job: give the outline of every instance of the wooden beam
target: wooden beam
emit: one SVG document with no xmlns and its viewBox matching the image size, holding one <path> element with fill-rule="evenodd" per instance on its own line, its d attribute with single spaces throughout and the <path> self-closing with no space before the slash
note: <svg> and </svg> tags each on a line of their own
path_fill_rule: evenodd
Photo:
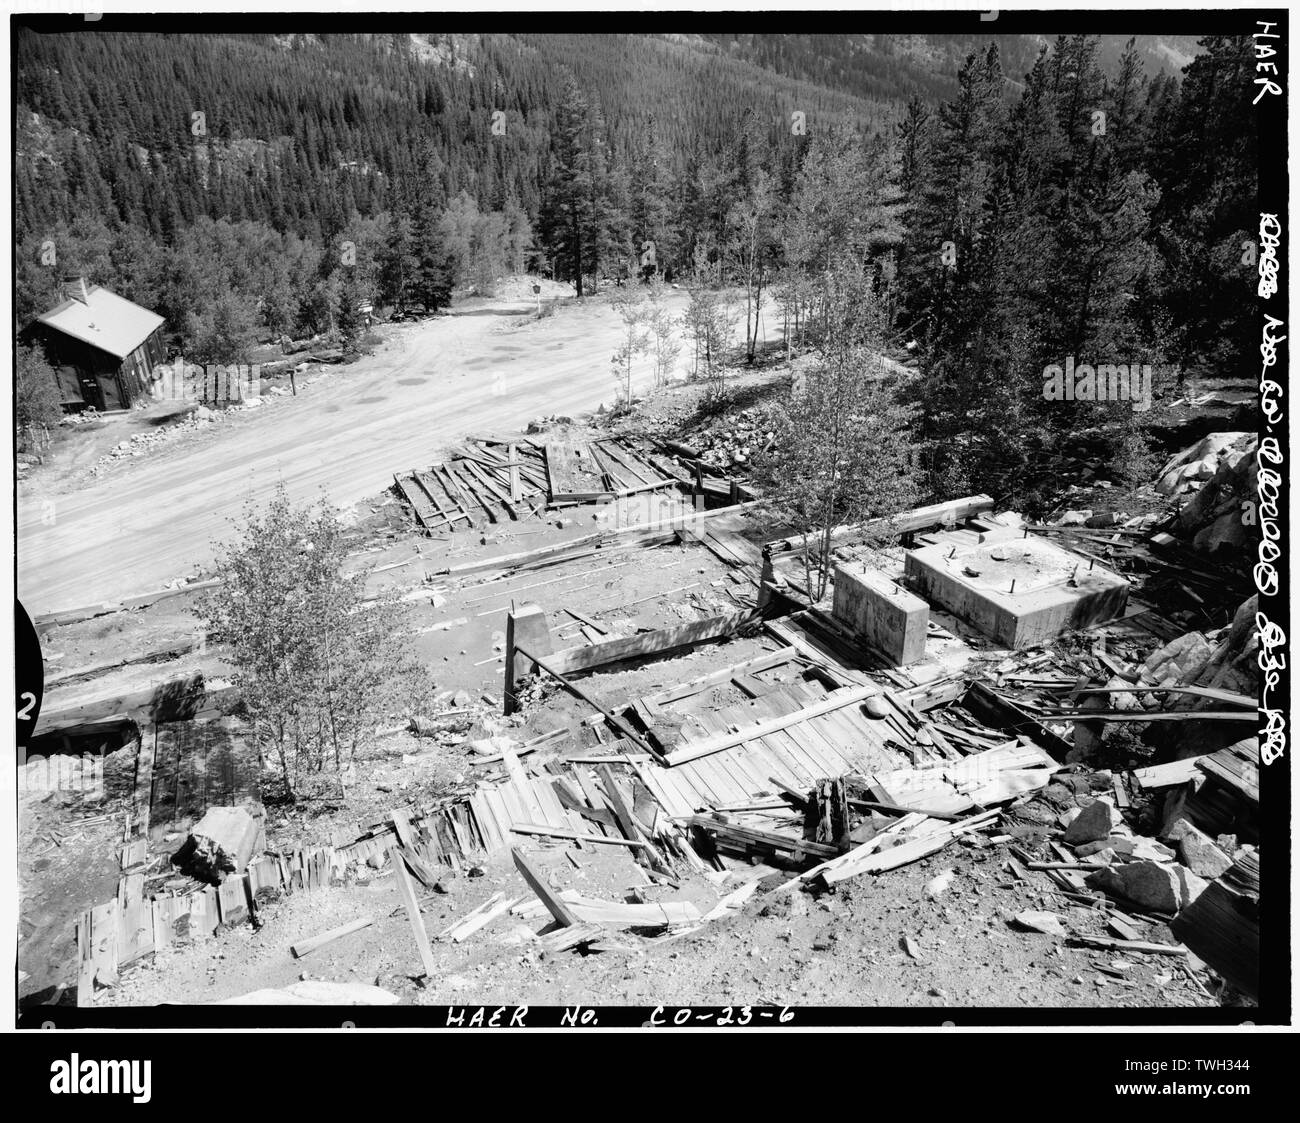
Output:
<svg viewBox="0 0 1300 1123">
<path fill-rule="evenodd" d="M 685 624 L 678 625 L 633 636 L 565 649 L 551 656 L 553 666 L 562 674 L 586 670 L 616 662 L 662 654 L 682 647 L 727 637 L 749 624 L 758 622 L 761 618 L 756 611 L 745 609 Z"/>
<path fill-rule="evenodd" d="M 570 680 L 547 660 L 520 647 L 515 647 L 516 655 L 528 660 L 535 664 L 550 675 L 577 697 L 600 712 L 621 734 L 634 742 L 639 748 L 655 757 L 660 757 L 641 735 L 624 720 L 589 693 Z"/>
<path fill-rule="evenodd" d="M 1186 956 L 1189 949 L 1182 945 L 1167 945 L 1144 941 L 1128 940 L 1099 936 L 1072 934 L 1070 939 L 1090 946 L 1109 950 L 1139 953 L 1175 955 Z"/>
<path fill-rule="evenodd" d="M 831 858 L 841 853 L 838 847 L 762 829 L 743 825 L 704 815 L 692 815 L 686 824 L 711 832 L 720 838 L 738 845 L 752 845 L 791 853 L 796 860 L 806 857 L 819 858 Z"/>
<path fill-rule="evenodd" d="M 577 926 L 579 922 L 578 918 L 560 897 L 550 888 L 545 879 L 531 864 L 518 848 L 512 848 L 512 858 L 517 869 L 525 881 L 542 902 L 546 905 L 557 923 L 563 927 Z"/>
<path fill-rule="evenodd" d="M 943 524 L 960 522 L 974 515 L 994 509 L 994 501 L 990 496 L 981 494 L 943 503 L 916 508 L 890 517 L 874 519 L 860 524 L 838 526 L 831 531 L 831 543 L 841 543 L 858 537 L 865 538 L 884 532 L 900 534 Z M 801 543 L 796 537 L 773 540 L 770 544 L 774 554 L 792 553 L 802 549 Z"/>
<path fill-rule="evenodd" d="M 510 829 L 514 833 L 602 844 L 614 845 L 635 848 L 644 848 L 650 844 L 641 839 L 634 840 L 584 833 L 536 824 L 526 823 L 512 823 Z M 588 809 L 581 809 L 579 813 L 596 814 Z"/>
<path fill-rule="evenodd" d="M 1257 709 L 1252 711 L 1207 711 L 1189 710 L 1148 712 L 1144 711 L 1075 711 L 1061 713 L 1045 712 L 1041 720 L 1048 721 L 1062 720 L 1083 721 L 1093 720 L 1127 722 L 1207 720 L 1216 721 L 1232 721 L 1258 723 L 1260 714 Z"/>
<path fill-rule="evenodd" d="M 509 486 L 510 498 L 512 502 L 522 502 L 522 495 L 520 473 L 520 462 L 516 460 L 516 447 L 513 443 L 508 446 L 507 460 L 509 464 Z"/>
<path fill-rule="evenodd" d="M 1200 774 L 1199 763 L 1210 754 L 1204 754 L 1162 764 L 1148 766 L 1132 770 L 1132 774 L 1138 785 L 1144 789 L 1151 789 L 1181 785 L 1197 779 Z"/>
<path fill-rule="evenodd" d="M 404 862 L 400 846 L 396 843 L 391 843 L 388 852 L 394 869 L 402 899 L 411 925 L 426 977 L 433 977 L 436 972 L 436 964 L 413 885 Z"/>
<path fill-rule="evenodd" d="M 1122 687 L 1085 688 L 1072 692 L 1072 697 L 1076 695 L 1162 693 L 1175 693 L 1210 699 L 1234 706 L 1238 706 L 1257 712 L 1260 704 L 1258 699 L 1233 692 L 1199 686 L 1168 686 L 1164 685 L 1146 686 L 1135 685 Z"/>
<path fill-rule="evenodd" d="M 362 917 L 317 935 L 298 942 L 290 947 L 291 954 L 296 958 L 300 958 L 338 939 L 370 926 L 373 922 L 373 917 Z"/>
<path fill-rule="evenodd" d="M 877 684 L 847 688 L 829 694 L 824 699 L 786 715 L 753 724 L 732 733 L 723 734 L 682 746 L 667 756 L 668 765 L 677 765 L 724 750 L 848 706 L 860 703 L 869 697 L 884 693 Z"/>
<path fill-rule="evenodd" d="M 199 636 L 169 646 L 120 656 L 113 659 L 72 669 L 47 677 L 44 684 L 47 690 L 79 679 L 94 677 L 121 667 L 171 661 L 203 648 L 203 637 Z"/>
<path fill-rule="evenodd" d="M 143 688 L 99 697 L 61 706 L 52 698 L 46 698 L 46 708 L 42 709 L 33 737 L 78 725 L 102 721 L 120 714 L 135 715 L 144 710 L 150 720 L 168 722 L 193 717 L 205 701 L 211 700 L 213 693 L 206 690 L 203 672 L 197 671 L 160 683 L 153 683 Z"/>
<path fill-rule="evenodd" d="M 597 532 L 564 542 L 532 550 L 459 564 L 438 572 L 445 574 L 457 574 L 497 568 L 512 568 L 552 558 L 578 548 L 605 543 L 611 545 L 632 539 L 634 545 L 650 545 L 652 540 L 667 541 L 674 537 L 678 529 L 689 528 L 706 521 L 752 508 L 760 502 L 756 500 L 706 511 L 696 511 L 643 525 L 635 525 Z M 646 535 L 647 542 L 635 542 L 636 537 Z"/>
</svg>

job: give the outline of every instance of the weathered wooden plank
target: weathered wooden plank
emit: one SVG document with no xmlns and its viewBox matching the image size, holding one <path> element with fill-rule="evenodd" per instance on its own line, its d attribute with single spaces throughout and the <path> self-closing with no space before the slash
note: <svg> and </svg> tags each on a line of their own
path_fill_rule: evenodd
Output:
<svg viewBox="0 0 1300 1123">
<path fill-rule="evenodd" d="M 822 701 L 781 717 L 772 718 L 741 729 L 736 732 L 718 736 L 702 742 L 680 746 L 668 755 L 668 764 L 674 765 L 693 760 L 784 728 L 845 706 L 859 704 L 867 698 L 880 693 L 880 687 L 873 685 L 845 688 L 831 693 Z"/>
<path fill-rule="evenodd" d="M 888 517 L 870 520 L 863 523 L 835 527 L 831 532 L 831 541 L 836 544 L 884 533 L 899 534 L 963 521 L 971 516 L 994 509 L 994 501 L 990 496 L 981 494 L 947 502 L 920 507 Z M 794 538 L 775 539 L 770 544 L 774 553 L 790 553 L 802 549 L 800 541 Z"/>
<path fill-rule="evenodd" d="M 84 912 L 77 928 L 79 964 L 77 995 L 77 1006 L 88 1006 L 93 1002 L 95 984 L 112 985 L 116 983 L 118 974 L 118 945 L 120 930 L 118 915 L 118 901 L 114 899 Z"/>
<path fill-rule="evenodd" d="M 913 862 L 941 850 L 961 834 L 994 819 L 1001 812 L 993 811 L 982 813 L 941 828 L 920 838 L 916 838 L 881 852 L 869 854 L 859 859 L 855 856 L 859 851 L 850 851 L 842 864 L 833 864 L 819 875 L 828 886 L 868 872 L 885 872 Z"/>
<path fill-rule="evenodd" d="M 518 847 L 512 849 L 512 857 L 517 870 L 532 890 L 547 907 L 558 924 L 564 927 L 574 926 L 579 923 L 578 918 L 562 899 L 554 892 L 541 874 L 528 860 Z"/>
<path fill-rule="evenodd" d="M 552 655 L 548 661 L 561 673 L 567 674 L 630 659 L 659 655 L 678 648 L 730 636 L 746 625 L 759 619 L 758 613 L 750 610 L 743 610 L 625 638 L 563 650 Z"/>
<path fill-rule="evenodd" d="M 1132 775 L 1140 787 L 1147 789 L 1181 785 L 1196 779 L 1200 771 L 1198 765 L 1205 756 L 1194 756 L 1180 760 L 1134 769 Z"/>
<path fill-rule="evenodd" d="M 125 874 L 119 881 L 118 898 L 117 902 L 120 928 L 118 942 L 118 961 L 120 967 L 154 950 L 152 911 L 144 895 L 145 882 L 144 873 Z"/>
<path fill-rule="evenodd" d="M 436 966 L 427 932 L 424 925 L 414 887 L 401 856 L 400 847 L 395 842 L 389 846 L 389 854 L 395 873 L 399 889 L 413 933 L 426 977 L 433 977 L 436 972 Z"/>
</svg>

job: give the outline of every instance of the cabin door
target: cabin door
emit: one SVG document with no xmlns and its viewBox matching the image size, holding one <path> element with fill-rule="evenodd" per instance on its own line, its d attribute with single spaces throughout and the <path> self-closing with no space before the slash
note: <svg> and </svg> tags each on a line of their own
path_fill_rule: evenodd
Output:
<svg viewBox="0 0 1300 1123">
<path fill-rule="evenodd" d="M 96 376 L 102 401 L 101 410 L 115 410 L 124 408 L 120 387 L 115 372 L 97 372 Z"/>
</svg>

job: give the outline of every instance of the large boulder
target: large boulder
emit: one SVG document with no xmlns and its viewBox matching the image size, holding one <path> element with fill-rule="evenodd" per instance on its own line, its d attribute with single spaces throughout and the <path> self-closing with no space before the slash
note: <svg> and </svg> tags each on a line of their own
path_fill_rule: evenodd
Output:
<svg viewBox="0 0 1300 1123">
<path fill-rule="evenodd" d="M 1201 632 L 1189 632 L 1160 647 L 1149 656 L 1143 665 L 1142 677 L 1154 684 L 1183 684 L 1193 681 L 1213 656 L 1215 650 Z"/>
<path fill-rule="evenodd" d="M 1206 882 L 1184 867 L 1167 865 L 1153 861 L 1135 861 L 1112 867 L 1090 873 L 1086 880 L 1089 885 L 1118 895 L 1153 911 L 1174 914 L 1193 901 L 1206 886 Z"/>
<path fill-rule="evenodd" d="M 1256 439 L 1254 434 L 1243 432 L 1212 433 L 1171 458 L 1162 468 L 1156 488 L 1161 494 L 1172 495 L 1195 489 L 1199 483 L 1213 478 L 1225 462 L 1231 467 L 1247 455 L 1252 442 Z"/>
<path fill-rule="evenodd" d="M 1223 450 L 1212 474 L 1198 492 L 1188 500 L 1177 516 L 1177 529 L 1182 536 L 1191 536 L 1193 547 L 1208 554 L 1238 550 L 1246 541 L 1252 530 L 1243 517 L 1243 505 L 1258 498 L 1253 471 L 1257 441 L 1253 435 Z"/>
<path fill-rule="evenodd" d="M 1080 811 L 1069 824 L 1065 831 L 1064 840 L 1067 845 L 1075 845 L 1093 842 L 1109 838 L 1116 828 L 1122 825 L 1122 819 L 1111 802 L 1103 798 L 1095 801 Z"/>
<path fill-rule="evenodd" d="M 1209 836 L 1190 824 L 1186 824 L 1177 841 L 1179 859 L 1192 873 L 1202 878 L 1213 880 L 1222 875 L 1233 863 L 1232 857 L 1221 849 Z"/>
</svg>

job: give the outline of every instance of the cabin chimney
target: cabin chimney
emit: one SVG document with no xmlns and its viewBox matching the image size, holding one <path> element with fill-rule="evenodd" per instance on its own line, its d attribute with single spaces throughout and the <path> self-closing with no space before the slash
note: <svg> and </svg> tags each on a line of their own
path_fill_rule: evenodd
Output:
<svg viewBox="0 0 1300 1123">
<path fill-rule="evenodd" d="M 89 286 L 84 276 L 68 276 L 63 283 L 63 293 L 66 298 L 76 300 L 88 305 L 89 301 Z"/>
</svg>

